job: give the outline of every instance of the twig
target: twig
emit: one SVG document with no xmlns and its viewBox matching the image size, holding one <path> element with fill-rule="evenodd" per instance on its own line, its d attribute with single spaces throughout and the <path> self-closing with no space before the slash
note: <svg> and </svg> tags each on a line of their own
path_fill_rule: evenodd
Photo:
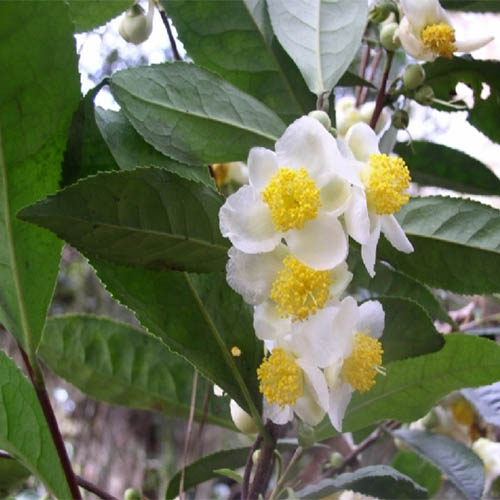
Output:
<svg viewBox="0 0 500 500">
<path fill-rule="evenodd" d="M 158 0 L 154 0 L 157 7 L 164 25 L 167 31 L 167 33 L 175 61 L 181 61 L 182 59 L 178 50 L 175 38 L 173 35 L 169 20 L 166 12 L 163 7 Z"/>
<path fill-rule="evenodd" d="M 251 448 L 245 466 L 242 485 L 241 492 L 241 498 L 244 500 L 248 498 L 248 492 L 251 473 L 253 466 L 253 454 L 260 446 L 263 438 L 262 435 L 258 435 Z"/>
<path fill-rule="evenodd" d="M 496 313 L 491 315 L 475 320 L 460 325 L 460 331 L 465 331 L 482 325 L 489 322 L 500 322 L 500 313 Z"/>
<path fill-rule="evenodd" d="M 374 130 L 385 103 L 386 93 L 385 91 L 394 53 L 392 52 L 387 52 L 387 56 L 384 71 L 380 85 L 375 107 L 370 123 L 370 127 Z"/>
<path fill-rule="evenodd" d="M 58 455 L 72 496 L 73 500 L 81 500 L 81 496 L 73 469 L 71 464 L 53 411 L 40 368 L 36 370 L 40 374 L 35 381 L 35 374 L 31 363 L 25 350 L 18 344 L 20 351 L 31 381 L 35 390 L 51 434 Z M 36 358 L 33 359 L 36 363 Z"/>
<path fill-rule="evenodd" d="M 183 457 L 183 463 L 179 485 L 179 499 L 182 500 L 184 499 L 184 484 L 185 470 L 187 463 L 187 456 L 188 454 L 194 418 L 194 412 L 196 404 L 197 383 L 198 377 L 198 373 L 195 369 L 193 376 L 192 389 L 190 407 L 189 417 L 187 426 L 186 435 L 184 446 Z"/>
<path fill-rule="evenodd" d="M 366 70 L 368 63 L 371 49 L 367 43 L 364 49 L 360 66 L 359 76 L 364 79 L 365 77 Z M 355 92 L 355 97 L 356 101 L 355 105 L 357 109 L 360 105 L 360 100 L 363 86 L 357 86 Z"/>
<path fill-rule="evenodd" d="M 372 83 L 376 75 L 376 72 L 382 56 L 382 50 L 378 50 L 375 55 L 370 66 L 370 71 L 366 79 L 368 81 Z M 364 86 L 361 91 L 361 94 L 359 102 L 360 106 L 365 103 L 368 94 L 369 88 Z"/>
<path fill-rule="evenodd" d="M 304 451 L 303 447 L 299 446 L 295 451 L 281 477 L 277 482 L 268 500 L 275 500 L 278 496 L 287 480 L 290 473 L 295 465 L 302 455 L 303 451 Z"/>
</svg>

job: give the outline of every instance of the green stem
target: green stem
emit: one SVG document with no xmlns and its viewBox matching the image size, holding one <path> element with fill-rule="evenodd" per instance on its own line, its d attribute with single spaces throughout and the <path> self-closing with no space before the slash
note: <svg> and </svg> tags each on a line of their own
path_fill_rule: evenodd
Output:
<svg viewBox="0 0 500 500">
<path fill-rule="evenodd" d="M 304 450 L 300 445 L 295 451 L 288 464 L 283 474 L 276 484 L 276 485 L 271 494 L 268 500 L 276 500 L 279 496 L 282 489 L 287 480 L 290 473 L 302 455 Z"/>
</svg>

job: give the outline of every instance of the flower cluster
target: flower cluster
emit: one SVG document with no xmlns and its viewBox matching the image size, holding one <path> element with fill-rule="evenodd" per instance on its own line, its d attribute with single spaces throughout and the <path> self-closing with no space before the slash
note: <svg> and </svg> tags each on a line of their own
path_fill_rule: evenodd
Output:
<svg viewBox="0 0 500 500">
<path fill-rule="evenodd" d="M 367 124 L 360 122 L 350 128 L 344 140 L 334 138 L 318 120 L 305 116 L 292 123 L 275 145 L 275 151 L 253 147 L 248 158 L 249 183 L 228 197 L 219 214 L 221 233 L 232 241 L 227 268 L 227 281 L 254 309 L 254 325 L 257 338 L 264 340 L 268 353 L 257 372 L 266 417 L 281 425 L 292 419 L 294 413 L 310 425 L 318 424 L 327 412 L 335 429 L 341 430 L 343 417 L 353 391 L 367 392 L 374 384 L 377 373 L 383 373 L 381 337 L 384 327 L 384 312 L 379 301 L 368 301 L 359 306 L 351 296 L 342 297 L 352 277 L 346 262 L 349 236 L 360 244 L 362 259 L 369 274 L 374 275 L 377 243 L 382 232 L 393 246 L 404 253 L 413 251 L 412 246 L 393 215 L 408 201 L 409 172 L 403 160 L 379 153 L 377 136 Z"/>
</svg>

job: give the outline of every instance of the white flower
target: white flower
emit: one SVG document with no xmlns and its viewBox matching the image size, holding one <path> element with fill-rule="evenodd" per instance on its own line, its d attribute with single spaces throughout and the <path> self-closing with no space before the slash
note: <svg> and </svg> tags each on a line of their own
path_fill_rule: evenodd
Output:
<svg viewBox="0 0 500 500">
<path fill-rule="evenodd" d="M 339 305 L 323 309 L 304 323 L 296 323 L 293 328 L 293 336 L 299 349 L 306 347 L 304 338 L 309 330 L 314 332 L 314 342 L 322 347 L 315 355 L 316 364 L 321 367 L 325 367 L 325 375 L 329 388 L 329 396 L 328 413 L 332 424 L 340 433 L 345 412 L 354 390 L 367 391 L 374 385 L 377 373 L 383 373 L 382 364 L 382 346 L 377 339 L 381 337 L 384 327 L 385 315 L 380 303 L 376 301 L 368 301 L 359 306 L 352 297 L 346 297 Z"/>
<path fill-rule="evenodd" d="M 372 129 L 364 123 L 359 123 L 350 128 L 345 140 L 350 150 L 345 154 L 352 154 L 352 165 L 364 187 L 353 186 L 349 205 L 344 214 L 344 218 L 348 234 L 362 246 L 361 253 L 364 264 L 369 274 L 373 277 L 377 245 L 381 231 L 395 248 L 402 252 L 409 253 L 413 252 L 413 247 L 400 226 L 393 214 L 398 211 L 410 199 L 406 192 L 409 187 L 410 175 L 407 167 L 402 159 L 381 154 L 378 148 L 378 139 Z"/>
<path fill-rule="evenodd" d="M 350 128 L 357 123 L 362 122 L 369 124 L 375 108 L 375 101 L 369 101 L 365 103 L 359 108 L 355 107 L 356 99 L 352 96 L 344 96 L 336 101 L 335 109 L 336 113 L 336 126 L 338 135 L 344 137 Z M 389 122 L 390 118 L 390 113 L 385 107 L 382 111 L 375 127 L 375 132 L 378 134 L 384 129 Z"/>
<path fill-rule="evenodd" d="M 241 432 L 245 434 L 253 434 L 259 432 L 252 417 L 239 406 L 235 401 L 231 399 L 230 404 L 230 409 L 231 417 L 234 423 L 237 428 Z"/>
<path fill-rule="evenodd" d="M 229 251 L 229 259 L 226 267 L 227 273 L 227 280 L 230 286 L 243 297 L 246 302 L 255 306 L 254 325 L 257 337 L 264 339 L 272 339 L 287 334 L 292 321 L 305 320 L 309 315 L 337 300 L 344 291 L 353 277 L 344 261 L 333 269 L 319 271 L 302 264 L 292 255 L 287 247 L 281 243 L 271 252 L 260 254 L 246 254 L 233 247 Z"/>
<path fill-rule="evenodd" d="M 490 488 L 493 482 L 500 474 L 500 443 L 494 442 L 485 438 L 480 438 L 474 442 L 472 448 L 475 453 L 482 459 L 485 469 L 485 491 L 487 492 Z"/>
<path fill-rule="evenodd" d="M 215 181 L 218 187 L 225 185 L 233 181 L 238 184 L 244 184 L 248 183 L 248 167 L 242 162 L 230 162 L 228 163 L 220 163 L 212 164 L 212 170 Z"/>
<path fill-rule="evenodd" d="M 408 54 L 417 59 L 431 62 L 439 56 L 451 58 L 454 52 L 471 52 L 489 43 L 494 37 L 488 36 L 466 41 L 457 41 L 455 37 L 455 31 L 452 26 L 446 11 L 442 8 L 438 0 L 400 0 L 400 5 L 403 16 L 395 36 L 399 38 L 404 49 Z"/>
<path fill-rule="evenodd" d="M 317 425 L 323 418 L 328 408 L 328 387 L 324 374 L 316 360 L 318 353 L 324 348 L 313 338 L 314 332 L 310 332 L 302 337 L 290 337 L 276 341 L 271 353 L 262 363 L 256 372 L 260 383 L 259 388 L 264 397 L 264 420 L 268 418 L 277 424 L 285 424 L 293 418 L 295 412 L 302 420 L 310 425 Z"/>
<path fill-rule="evenodd" d="M 251 254 L 269 252 L 275 249 L 284 238 L 292 254 L 305 264 L 315 269 L 331 269 L 345 260 L 348 251 L 347 238 L 338 218 L 345 208 L 350 196 L 350 186 L 348 181 L 358 182 L 338 149 L 336 141 L 316 119 L 305 116 L 292 123 L 276 143 L 275 152 L 260 147 L 251 149 L 247 163 L 249 170 L 249 185 L 244 186 L 226 200 L 219 213 L 221 233 L 240 251 Z"/>
<path fill-rule="evenodd" d="M 137 3 L 130 7 L 122 17 L 119 28 L 119 32 L 123 39 L 126 41 L 137 45 L 147 40 L 151 35 L 153 27 L 153 17 L 155 8 L 153 0 L 149 0 L 148 12 L 145 14 L 144 9 Z"/>
</svg>

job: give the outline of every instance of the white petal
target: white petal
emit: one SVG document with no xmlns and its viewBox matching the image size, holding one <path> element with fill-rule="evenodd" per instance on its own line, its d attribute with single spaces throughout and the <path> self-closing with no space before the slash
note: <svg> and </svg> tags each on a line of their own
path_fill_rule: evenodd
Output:
<svg viewBox="0 0 500 500">
<path fill-rule="evenodd" d="M 369 241 L 370 233 L 370 222 L 366 198 L 364 191 L 357 187 L 353 187 L 349 204 L 343 215 L 348 234 L 356 241 L 361 244 L 365 244 Z"/>
<path fill-rule="evenodd" d="M 304 397 L 314 400 L 325 412 L 327 410 L 329 397 L 328 388 L 324 374 L 317 366 L 301 358 L 300 358 L 295 361 L 302 369 L 304 373 Z"/>
<path fill-rule="evenodd" d="M 260 254 L 247 254 L 233 247 L 228 251 L 229 259 L 226 266 L 226 276 L 228 284 L 238 293 L 243 296 L 244 300 L 251 305 L 257 305 L 263 302 L 269 298 L 272 285 L 279 272 L 283 267 L 282 262 L 285 256 L 289 253 L 287 248 L 284 244 L 279 244 L 274 251 Z"/>
<path fill-rule="evenodd" d="M 362 259 L 367 271 L 372 278 L 375 274 L 374 268 L 376 257 L 376 253 L 378 241 L 380 237 L 380 216 L 370 214 L 371 224 L 372 226 L 368 242 L 362 245 L 361 252 Z"/>
<path fill-rule="evenodd" d="M 482 37 L 478 37 L 468 40 L 455 41 L 456 51 L 459 52 L 470 53 L 486 45 L 491 42 L 495 38 L 492 36 L 486 36 Z"/>
<path fill-rule="evenodd" d="M 259 253 L 272 251 L 279 244 L 282 234 L 275 229 L 268 206 L 262 201 L 260 193 L 251 186 L 246 185 L 227 198 L 219 213 L 220 229 L 223 236 L 229 238 L 233 245 L 240 250 L 247 253 Z"/>
<path fill-rule="evenodd" d="M 331 272 L 332 284 L 330 288 L 332 299 L 337 300 L 344 292 L 351 281 L 353 276 L 351 272 L 349 272 L 348 267 L 345 261 L 338 266 L 334 268 Z"/>
<path fill-rule="evenodd" d="M 366 163 L 372 154 L 379 154 L 378 139 L 375 133 L 370 126 L 363 122 L 356 124 L 350 128 L 346 136 L 346 141 L 350 148 L 356 160 Z"/>
<path fill-rule="evenodd" d="M 381 230 L 389 242 L 398 250 L 405 253 L 410 253 L 414 251 L 414 248 L 396 219 L 393 215 L 384 215 L 380 217 L 381 225 Z"/>
<path fill-rule="evenodd" d="M 385 322 L 385 313 L 380 302 L 371 300 L 365 302 L 359 306 L 359 318 L 357 326 L 358 333 L 366 330 L 370 330 L 370 337 L 377 339 L 381 337 L 383 333 Z"/>
<path fill-rule="evenodd" d="M 334 168 L 335 164 L 342 161 L 341 157 L 334 138 L 317 120 L 307 116 L 303 116 L 291 124 L 287 129 L 284 134 L 276 143 L 275 149 L 280 167 L 285 167 L 296 169 L 303 167 L 308 171 L 310 176 L 315 180 L 321 177 L 324 172 Z"/>
<path fill-rule="evenodd" d="M 336 348 L 336 355 L 341 358 L 345 359 L 351 355 L 353 347 L 353 339 L 355 334 L 359 316 L 358 305 L 352 296 L 347 296 L 340 304 L 336 311 L 333 321 L 332 327 L 334 334 L 334 340 Z"/>
<path fill-rule="evenodd" d="M 290 333 L 292 323 L 289 318 L 281 318 L 276 308 L 275 303 L 269 300 L 255 307 L 254 312 L 254 319 L 253 323 L 256 336 L 262 340 L 273 340 L 281 338 Z"/>
<path fill-rule="evenodd" d="M 313 269 L 324 270 L 334 268 L 346 259 L 348 250 L 347 238 L 343 228 L 336 216 L 323 212 L 319 212 L 318 216 L 313 220 L 306 222 L 303 229 L 299 230 L 292 229 L 286 233 L 285 238 L 292 254 L 302 262 Z"/>
<path fill-rule="evenodd" d="M 447 19 L 443 9 L 441 7 L 438 0 L 401 0 L 401 3 L 404 14 L 408 17 L 409 21 L 416 32 L 420 33 L 426 26 L 442 22 L 446 22 Z"/>
<path fill-rule="evenodd" d="M 414 32 L 412 27 L 409 22 L 407 17 L 403 17 L 400 23 L 395 35 L 400 41 L 405 52 L 416 59 L 427 61 L 433 61 L 439 55 L 426 48 L 423 44 L 420 37 L 420 32 Z"/>
<path fill-rule="evenodd" d="M 338 432 L 342 432 L 342 424 L 346 409 L 350 401 L 353 390 L 350 385 L 344 382 L 340 382 L 336 388 L 330 390 L 328 415 L 333 426 Z"/>
<path fill-rule="evenodd" d="M 349 202 L 351 194 L 351 187 L 348 181 L 334 174 L 329 176 L 328 181 L 321 187 L 320 196 L 322 210 L 337 216 L 344 212 Z"/>
<path fill-rule="evenodd" d="M 265 422 L 268 419 L 279 425 L 283 425 L 287 423 L 293 419 L 293 411 L 290 406 L 286 406 L 282 409 L 279 404 L 274 404 L 270 405 L 264 398 L 263 403 L 263 417 Z"/>
<path fill-rule="evenodd" d="M 278 165 L 276 155 L 273 151 L 260 147 L 253 147 L 250 151 L 247 163 L 248 163 L 249 175 L 250 184 L 257 190 L 260 191 L 265 188 L 274 174 L 278 172 Z"/>
</svg>

